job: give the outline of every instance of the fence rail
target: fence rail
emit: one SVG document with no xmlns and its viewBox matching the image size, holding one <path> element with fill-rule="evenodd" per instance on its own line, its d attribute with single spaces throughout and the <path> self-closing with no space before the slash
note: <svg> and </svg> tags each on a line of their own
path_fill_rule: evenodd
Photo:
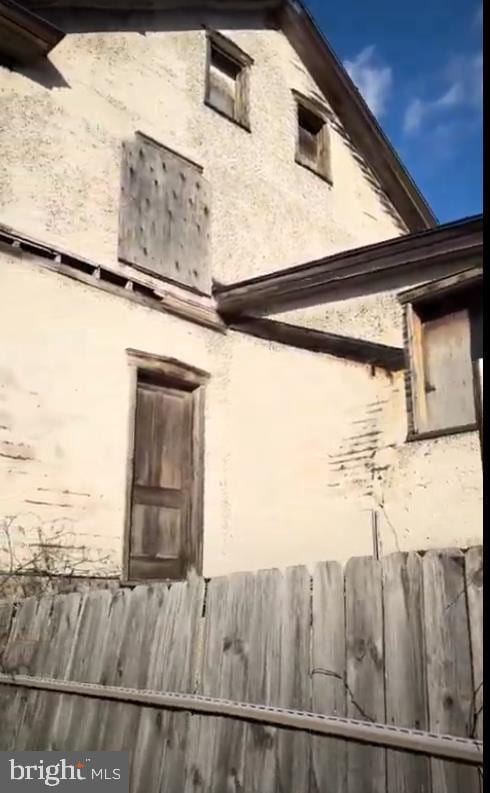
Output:
<svg viewBox="0 0 490 793">
<path fill-rule="evenodd" d="M 21 675 L 65 681 L 65 687 L 79 682 L 137 691 L 134 697 L 142 699 L 141 689 L 190 695 L 183 700 L 230 700 L 240 709 L 242 702 L 329 717 L 340 724 L 367 722 L 398 735 L 394 725 L 421 733 L 448 734 L 479 751 L 482 734 L 482 548 L 472 548 L 465 553 L 451 549 L 423 554 L 396 554 L 380 561 L 369 558 L 351 559 L 344 572 L 337 563 L 319 563 L 311 576 L 304 567 L 232 575 L 204 582 L 201 578 L 168 587 L 163 585 L 26 599 L 15 609 L 0 606 L 0 641 L 4 625 L 3 673 L 22 681 Z M 324 735 L 270 726 L 216 715 L 119 701 L 4 684 L 0 688 L 0 749 L 131 749 L 132 793 L 229 793 L 285 793 L 290 790 L 305 793 L 472 793 L 481 790 L 477 767 Z"/>
<path fill-rule="evenodd" d="M 187 711 L 194 714 L 207 714 L 303 731 L 318 735 L 332 736 L 367 744 L 406 751 L 478 766 L 483 765 L 483 742 L 475 740 L 442 735 L 381 724 L 304 712 L 202 696 L 194 694 L 183 694 L 101 685 L 19 675 L 10 676 L 0 673 L 0 684 L 39 690 L 56 692 L 180 711 Z"/>
</svg>

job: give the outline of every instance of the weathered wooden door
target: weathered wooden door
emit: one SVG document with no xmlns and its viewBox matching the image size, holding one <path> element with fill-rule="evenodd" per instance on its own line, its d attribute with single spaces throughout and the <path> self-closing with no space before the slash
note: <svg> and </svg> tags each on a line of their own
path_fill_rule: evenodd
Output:
<svg viewBox="0 0 490 793">
<path fill-rule="evenodd" d="M 193 451 L 193 396 L 191 392 L 139 381 L 137 388 L 134 467 L 129 562 L 129 579 L 176 579 L 185 577 L 191 542 L 190 532 L 191 518 Z"/>
</svg>

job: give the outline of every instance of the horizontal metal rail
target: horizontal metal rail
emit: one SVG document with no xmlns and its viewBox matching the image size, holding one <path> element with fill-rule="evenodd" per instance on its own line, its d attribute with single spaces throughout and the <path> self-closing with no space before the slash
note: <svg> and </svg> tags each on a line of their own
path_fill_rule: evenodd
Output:
<svg viewBox="0 0 490 793">
<path fill-rule="evenodd" d="M 170 693 L 20 675 L 0 674 L 0 684 L 129 703 L 172 710 L 180 710 L 203 715 L 211 715 L 261 723 L 269 726 L 286 728 L 399 750 L 428 755 L 442 759 L 478 766 L 483 764 L 483 741 L 438 734 L 394 726 L 281 708 L 244 703 L 192 694 Z"/>
</svg>

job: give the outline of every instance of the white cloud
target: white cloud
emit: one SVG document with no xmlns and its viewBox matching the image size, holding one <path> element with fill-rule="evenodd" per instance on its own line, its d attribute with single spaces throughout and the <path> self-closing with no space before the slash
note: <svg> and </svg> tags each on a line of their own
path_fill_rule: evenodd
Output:
<svg viewBox="0 0 490 793">
<path fill-rule="evenodd" d="M 426 112 L 426 105 L 418 97 L 412 99 L 405 112 L 403 126 L 405 132 L 410 133 L 414 132 L 420 128 Z"/>
<path fill-rule="evenodd" d="M 373 113 L 379 117 L 386 111 L 386 105 L 393 83 L 392 71 L 389 66 L 381 64 L 375 55 L 375 45 L 370 45 L 361 50 L 353 60 L 346 60 L 344 64 L 347 71 Z"/>
<path fill-rule="evenodd" d="M 469 111 L 479 110 L 482 102 L 483 70 L 483 61 L 481 53 L 461 55 L 452 56 L 441 76 L 446 86 L 442 94 L 431 100 L 423 100 L 419 97 L 413 97 L 406 109 L 403 124 L 404 131 L 408 134 L 417 132 L 428 118 L 436 122 L 441 114 L 464 110 Z"/>
</svg>

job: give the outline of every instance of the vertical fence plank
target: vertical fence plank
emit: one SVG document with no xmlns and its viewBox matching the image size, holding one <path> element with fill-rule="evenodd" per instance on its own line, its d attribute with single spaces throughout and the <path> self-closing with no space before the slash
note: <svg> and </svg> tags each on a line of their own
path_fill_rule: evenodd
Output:
<svg viewBox="0 0 490 793">
<path fill-rule="evenodd" d="M 315 566 L 313 578 L 312 651 L 312 712 L 328 715 L 346 716 L 346 691 L 344 591 L 343 571 L 340 564 L 333 562 L 325 562 Z M 347 758 L 347 743 L 344 741 L 320 737 L 314 737 L 312 749 L 312 778 L 311 793 L 346 793 Z"/>
<path fill-rule="evenodd" d="M 181 692 L 193 692 L 195 688 L 194 678 L 200 617 L 202 613 L 204 596 L 204 580 L 196 578 L 187 583 L 172 585 L 169 592 L 167 616 L 162 634 L 162 649 L 159 673 L 161 690 Z M 160 786 L 156 789 L 162 793 L 171 793 L 185 790 L 186 758 L 193 747 L 189 742 L 191 719 L 190 714 L 166 712 L 158 715 L 165 740 L 166 750 L 160 770 Z M 158 740 L 153 742 L 153 752 L 157 753 L 161 752 L 161 744 Z"/>
<path fill-rule="evenodd" d="M 465 555 L 465 575 L 468 605 L 468 610 L 472 656 L 474 696 L 474 703 L 471 729 L 472 735 L 483 741 L 483 547 L 470 548 Z"/>
<path fill-rule="evenodd" d="M 251 642 L 261 641 L 260 636 L 251 636 L 251 618 L 254 584 L 254 574 L 237 574 L 210 580 L 207 592 L 200 689 L 200 693 L 205 695 L 242 700 L 246 698 L 249 669 L 249 658 Z M 244 760 L 247 724 L 217 718 L 193 717 L 192 744 L 187 758 L 186 791 L 202 791 L 206 793 L 218 793 L 243 789 Z"/>
<path fill-rule="evenodd" d="M 247 684 L 246 701 L 258 704 L 277 705 L 280 700 L 278 667 L 281 648 L 281 623 L 276 617 L 280 612 L 282 585 L 282 575 L 278 570 L 260 571 L 255 575 L 251 617 L 251 634 L 254 638 L 250 646 L 250 671 Z M 267 793 L 276 793 L 276 762 L 278 731 L 274 728 L 259 724 L 250 724 L 247 729 L 246 758 L 244 773 L 244 791 Z"/>
<path fill-rule="evenodd" d="M 473 689 L 469 629 L 466 605 L 464 555 L 456 548 L 442 551 L 431 551 L 426 554 L 423 559 L 425 632 L 430 729 L 434 732 L 466 737 L 470 737 L 474 698 Z M 479 789 L 478 771 L 474 768 L 431 759 L 433 793 L 476 793 Z"/>
<path fill-rule="evenodd" d="M 14 614 L 14 607 L 12 603 L 4 601 L 0 603 L 0 669 L 1 667 L 1 662 L 3 653 L 7 643 Z"/>
<path fill-rule="evenodd" d="M 311 711 L 311 654 L 310 650 L 311 636 L 311 579 L 306 567 L 299 566 L 286 569 L 282 578 L 282 596 L 281 611 L 274 617 L 281 620 L 281 645 L 278 669 L 279 677 L 279 706 L 283 707 Z M 287 793 L 287 791 L 308 791 L 310 770 L 312 740 L 310 735 L 290 732 L 282 730 L 278 733 L 277 772 L 277 793 Z"/>
<path fill-rule="evenodd" d="M 347 563 L 345 571 L 346 625 L 346 662 L 348 693 L 348 716 L 353 718 L 385 722 L 383 636 L 382 578 L 381 562 L 372 558 L 353 558 Z M 349 743 L 347 755 L 348 760 L 347 779 L 348 793 L 386 793 L 386 781 L 385 750 Z"/>
<path fill-rule="evenodd" d="M 35 659 L 40 639 L 40 623 L 37 619 L 37 613 L 40 603 L 33 596 L 22 602 L 17 608 L 2 658 L 2 670 L 8 673 L 29 674 L 33 672 Z M 23 690 L 3 688 L 2 692 L 2 717 L 0 721 L 0 749 L 4 751 L 12 750 L 17 747 L 18 734 L 24 711 L 29 701 L 29 693 Z"/>
<path fill-rule="evenodd" d="M 119 590 L 112 593 L 107 589 L 89 591 L 84 595 L 79 614 L 66 670 L 66 680 L 100 683 L 104 663 L 107 634 L 108 615 L 112 604 L 112 600 Z M 95 700 L 90 701 L 86 698 L 62 695 L 59 699 L 49 741 L 49 749 L 61 751 L 94 749 L 91 739 L 92 726 L 97 723 L 99 703 Z"/>
<path fill-rule="evenodd" d="M 39 603 L 38 614 L 43 613 L 40 629 L 41 640 L 36 654 L 34 675 L 56 678 L 64 678 L 71 647 L 75 634 L 75 629 L 82 597 L 78 592 L 69 594 L 42 598 Z M 50 733 L 57 706 L 58 698 L 47 692 L 33 692 L 29 693 L 30 707 L 26 709 L 19 730 L 16 748 L 20 750 L 41 750 L 46 748 L 47 737 Z M 49 613 L 45 610 L 49 605 Z"/>
<path fill-rule="evenodd" d="M 428 730 L 428 713 L 425 646 L 424 639 L 422 559 L 417 553 L 397 553 L 382 559 L 385 636 L 386 717 L 389 724 L 424 730 Z M 401 752 L 387 751 L 387 790 L 399 793 L 428 793 L 431 788 L 430 764 L 427 757 Z"/>
</svg>

